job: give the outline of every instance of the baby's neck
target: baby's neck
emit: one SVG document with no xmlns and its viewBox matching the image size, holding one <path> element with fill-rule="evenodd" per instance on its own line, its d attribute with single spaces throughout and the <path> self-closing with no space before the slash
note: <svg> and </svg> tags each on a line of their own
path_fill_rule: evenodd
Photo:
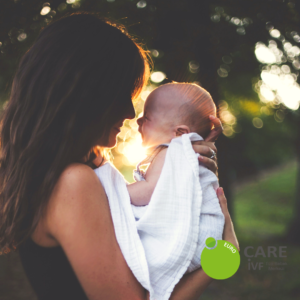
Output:
<svg viewBox="0 0 300 300">
<path fill-rule="evenodd" d="M 146 148 L 146 152 L 147 154 L 151 154 L 157 147 L 161 145 L 166 144 L 168 145 L 171 141 L 173 138 L 177 138 L 175 137 L 171 138 L 167 138 L 164 140 L 158 142 Z"/>
</svg>

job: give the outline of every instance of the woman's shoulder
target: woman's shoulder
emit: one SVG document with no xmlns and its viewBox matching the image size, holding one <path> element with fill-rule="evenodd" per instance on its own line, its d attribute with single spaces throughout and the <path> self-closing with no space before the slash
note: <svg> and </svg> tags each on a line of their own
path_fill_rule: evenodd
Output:
<svg viewBox="0 0 300 300">
<path fill-rule="evenodd" d="M 75 218 L 82 217 L 82 212 L 86 211 L 88 207 L 93 206 L 96 201 L 107 200 L 105 192 L 99 179 L 93 170 L 89 166 L 78 163 L 73 163 L 66 167 L 61 174 L 53 190 L 48 203 L 46 211 L 47 224 L 50 231 L 54 231 L 54 227 L 59 229 L 60 225 L 64 224 L 66 220 Z"/>
<path fill-rule="evenodd" d="M 90 166 L 80 163 L 72 163 L 65 168 L 61 174 L 58 180 L 57 184 L 62 184 L 66 185 L 67 184 L 73 184 L 77 182 L 78 180 L 78 183 L 83 183 L 87 180 L 85 179 L 97 178 L 94 171 Z"/>
<path fill-rule="evenodd" d="M 89 200 L 97 198 L 96 202 L 102 199 L 107 199 L 100 181 L 94 171 L 89 166 L 79 163 L 73 163 L 65 168 L 59 177 L 51 193 L 45 212 L 39 221 L 37 227 L 32 235 L 32 239 L 38 244 L 42 246 L 55 246 L 57 243 L 54 234 L 56 230 L 60 230 L 61 226 L 67 226 L 71 224 L 68 220 L 78 218 L 79 212 L 84 210 L 89 204 Z M 87 194 L 93 194 L 93 197 L 87 197 Z M 65 221 L 67 224 L 63 225 Z"/>
<path fill-rule="evenodd" d="M 96 190 L 100 192 L 102 190 L 102 186 L 97 176 L 92 168 L 84 164 L 78 163 L 72 163 L 64 169 L 59 178 L 52 192 L 49 203 L 56 202 L 61 200 L 61 198 L 65 202 L 80 200 L 83 193 Z"/>
</svg>

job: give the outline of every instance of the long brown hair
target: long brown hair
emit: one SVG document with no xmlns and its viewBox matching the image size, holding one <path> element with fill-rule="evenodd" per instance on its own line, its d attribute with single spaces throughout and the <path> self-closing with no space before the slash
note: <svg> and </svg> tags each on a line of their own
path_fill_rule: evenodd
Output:
<svg viewBox="0 0 300 300">
<path fill-rule="evenodd" d="M 81 162 L 83 157 L 88 157 L 88 163 L 95 158 L 94 150 L 100 139 L 103 146 L 108 140 L 108 134 L 112 125 L 119 121 L 124 112 L 148 81 L 151 59 L 149 55 L 136 40 L 129 35 L 124 26 L 100 17 L 96 13 L 76 12 L 54 21 L 41 30 L 35 42 L 21 59 L 14 77 L 9 102 L 1 117 L 0 141 L 1 145 L 0 168 L 0 251 L 7 252 L 15 248 L 32 234 L 46 206 L 51 193 L 61 173 L 69 163 Z"/>
</svg>

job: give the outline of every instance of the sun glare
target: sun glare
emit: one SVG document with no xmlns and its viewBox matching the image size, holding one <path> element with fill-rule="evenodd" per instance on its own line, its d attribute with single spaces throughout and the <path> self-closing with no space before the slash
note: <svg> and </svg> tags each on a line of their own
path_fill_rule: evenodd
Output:
<svg viewBox="0 0 300 300">
<path fill-rule="evenodd" d="M 157 86 L 153 84 L 148 84 L 137 99 L 135 103 L 136 117 L 130 120 L 126 120 L 118 136 L 118 144 L 113 150 L 115 158 L 114 159 L 114 163 L 117 168 L 120 168 L 124 166 L 131 167 L 135 166 L 142 160 L 146 157 L 146 149 L 142 145 L 142 140 L 141 135 L 138 131 L 137 119 L 143 115 L 143 112 L 145 101 L 148 96 Z"/>
<path fill-rule="evenodd" d="M 136 137 L 128 142 L 122 142 L 125 144 L 122 148 L 122 153 L 125 157 L 127 161 L 127 164 L 125 160 L 125 163 L 128 165 L 135 165 L 139 163 L 140 161 L 146 157 L 146 152 L 145 148 L 141 146 L 142 141 L 141 136 L 136 135 Z"/>
</svg>

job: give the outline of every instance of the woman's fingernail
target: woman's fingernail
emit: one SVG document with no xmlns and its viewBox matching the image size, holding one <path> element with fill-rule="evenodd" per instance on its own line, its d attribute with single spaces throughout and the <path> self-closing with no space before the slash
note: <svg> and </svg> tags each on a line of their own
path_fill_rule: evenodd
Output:
<svg viewBox="0 0 300 300">
<path fill-rule="evenodd" d="M 199 159 L 202 160 L 204 159 L 204 157 L 200 155 L 199 154 Z"/>
<path fill-rule="evenodd" d="M 210 118 L 215 119 L 216 117 L 212 115 L 209 115 Z"/>
</svg>

